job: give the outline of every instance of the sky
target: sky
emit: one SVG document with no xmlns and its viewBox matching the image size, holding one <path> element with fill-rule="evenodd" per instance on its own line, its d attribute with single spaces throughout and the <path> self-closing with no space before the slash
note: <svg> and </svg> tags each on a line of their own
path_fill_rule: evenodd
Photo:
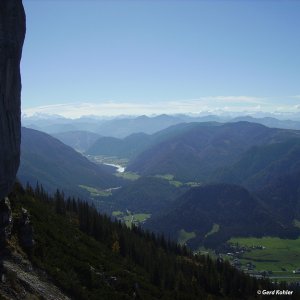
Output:
<svg viewBox="0 0 300 300">
<path fill-rule="evenodd" d="M 123 1 L 111 0 L 23 0 L 27 19 L 27 30 L 21 65 L 22 83 L 22 113 L 29 115 L 40 113 L 58 114 L 68 117 L 78 117 L 82 115 L 102 115 L 180 113 L 222 113 L 231 112 L 252 113 L 256 112 L 287 113 L 300 113 L 300 1 L 250 1 L 142 0 Z"/>
</svg>

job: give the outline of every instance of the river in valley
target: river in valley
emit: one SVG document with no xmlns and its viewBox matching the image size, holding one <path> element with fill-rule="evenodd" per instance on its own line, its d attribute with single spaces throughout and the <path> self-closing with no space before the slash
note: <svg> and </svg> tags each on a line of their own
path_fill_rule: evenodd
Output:
<svg viewBox="0 0 300 300">
<path fill-rule="evenodd" d="M 122 166 L 117 164 L 109 163 L 102 163 L 105 165 L 111 166 L 116 168 L 118 170 L 115 170 L 119 173 L 123 173 L 125 171 L 125 167 Z"/>
</svg>

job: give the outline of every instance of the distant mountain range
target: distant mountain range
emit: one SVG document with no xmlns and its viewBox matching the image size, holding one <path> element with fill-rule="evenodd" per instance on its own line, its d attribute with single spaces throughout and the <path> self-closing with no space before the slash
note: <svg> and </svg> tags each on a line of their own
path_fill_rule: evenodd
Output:
<svg viewBox="0 0 300 300">
<path fill-rule="evenodd" d="M 142 133 L 151 134 L 164 129 L 173 125 L 178 124 L 184 122 L 181 118 L 173 116 L 165 115 L 160 115 L 155 117 L 141 116 L 135 118 L 129 119 L 115 119 L 104 123 L 97 128 L 97 133 L 98 133 L 104 136 L 110 136 L 120 138 L 126 137 L 131 134 L 136 133 Z"/>
<path fill-rule="evenodd" d="M 52 134 L 52 136 L 58 139 L 68 146 L 70 146 L 77 151 L 82 152 L 83 152 L 90 148 L 101 136 L 98 134 L 92 132 L 86 131 L 66 131 L 68 132 L 63 132 Z"/>
<path fill-rule="evenodd" d="M 29 128 L 34 129 L 45 132 L 50 134 L 71 131 L 87 131 L 94 132 L 97 127 L 105 121 L 105 120 L 97 118 L 89 117 L 84 117 L 76 119 L 70 119 L 62 117 L 58 115 L 40 115 L 36 116 L 29 117 L 23 116 L 22 119 L 22 126 Z"/>
<path fill-rule="evenodd" d="M 300 130 L 300 123 L 299 121 L 291 120 L 280 120 L 273 117 L 253 118 L 255 117 L 247 116 L 240 116 L 242 117 L 237 117 L 230 120 L 230 122 L 246 121 L 249 122 L 258 123 L 266 126 L 272 128 L 292 129 Z"/>
<path fill-rule="evenodd" d="M 118 117 L 107 119 L 87 116 L 76 119 L 70 119 L 59 116 L 46 116 L 28 117 L 24 116 L 22 119 L 23 126 L 34 129 L 46 132 L 51 134 L 69 131 L 87 131 L 96 133 L 102 136 L 110 137 L 123 138 L 134 133 L 143 133 L 152 134 L 173 125 L 185 122 L 219 122 L 223 123 L 228 122 L 246 121 L 261 124 L 272 128 L 295 129 L 300 129 L 300 120 L 283 120 L 272 117 L 262 117 L 242 116 L 233 118 L 214 115 L 201 116 L 177 115 L 164 115 L 166 114 L 150 117 L 146 116 L 130 117 Z"/>
<path fill-rule="evenodd" d="M 85 153 L 91 155 L 100 155 L 115 156 L 121 158 L 130 158 L 134 157 L 149 145 L 151 141 L 151 136 L 147 134 L 143 133 L 135 133 L 128 136 L 123 139 L 112 137 L 100 137 L 87 149 Z"/>
<path fill-rule="evenodd" d="M 54 191 L 58 188 L 63 189 L 66 193 L 75 195 L 78 193 L 86 196 L 90 194 L 84 192 L 78 185 L 84 185 L 99 188 L 106 188 L 120 185 L 120 179 L 110 174 L 107 168 L 96 165 L 91 162 L 72 148 L 66 145 L 49 135 L 35 130 L 22 127 L 21 162 L 17 177 L 24 185 L 28 182 L 34 187 L 38 181 L 44 188 L 50 191 Z"/>
<path fill-rule="evenodd" d="M 186 116 L 179 117 L 166 115 L 158 115 L 160 116 L 152 117 L 145 116 L 122 118 L 117 118 L 110 120 L 106 120 L 84 117 L 86 118 L 72 119 L 68 119 L 59 117 L 47 119 L 43 118 L 23 118 L 22 122 L 24 126 L 42 131 L 51 134 L 69 131 L 88 131 L 96 133 L 102 136 L 110 137 L 123 138 L 131 134 L 143 132 L 149 134 L 159 131 L 173 125 L 184 122 L 190 118 Z"/>
<path fill-rule="evenodd" d="M 127 158 L 132 159 L 145 150 L 151 146 L 170 138 L 176 136 L 181 133 L 183 133 L 198 125 L 198 123 L 179 123 L 179 124 L 171 126 L 163 130 L 157 132 L 151 135 L 143 133 L 135 133 L 128 136 L 124 138 L 104 137 L 99 138 L 88 150 L 87 148 L 86 154 L 93 155 L 101 155 L 116 156 L 120 158 Z M 203 125 L 208 125 L 217 124 L 219 123 L 200 123 Z"/>
</svg>

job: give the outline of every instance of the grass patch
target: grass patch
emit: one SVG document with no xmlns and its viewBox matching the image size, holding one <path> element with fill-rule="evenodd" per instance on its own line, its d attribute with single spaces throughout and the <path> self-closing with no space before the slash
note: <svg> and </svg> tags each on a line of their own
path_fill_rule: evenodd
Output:
<svg viewBox="0 0 300 300">
<path fill-rule="evenodd" d="M 300 228 L 300 221 L 296 219 L 294 219 L 293 224 L 295 227 Z"/>
<path fill-rule="evenodd" d="M 155 175 L 154 177 L 162 179 L 169 181 L 170 184 L 175 186 L 176 187 L 180 187 L 184 184 L 182 182 L 175 180 L 174 179 L 174 175 L 170 174 L 157 174 L 159 175 Z"/>
<path fill-rule="evenodd" d="M 208 248 L 204 248 L 206 247 L 202 246 L 200 247 L 195 251 L 194 252 L 195 254 L 208 255 L 212 258 L 215 259 L 217 259 L 218 255 L 217 257 L 215 250 Z"/>
<path fill-rule="evenodd" d="M 219 224 L 214 223 L 211 230 L 205 235 L 205 238 L 213 234 L 218 232 L 220 228 Z"/>
<path fill-rule="evenodd" d="M 202 183 L 200 182 L 186 182 L 188 183 L 184 183 L 188 186 L 193 187 L 197 187 L 202 185 Z"/>
<path fill-rule="evenodd" d="M 168 182 L 176 187 L 180 187 L 184 184 L 183 183 L 178 181 L 172 180 Z"/>
<path fill-rule="evenodd" d="M 127 209 L 126 213 L 124 213 L 121 211 L 114 211 L 112 214 L 112 216 L 117 217 L 117 218 L 125 223 L 127 227 L 132 227 L 132 224 L 137 224 L 141 223 L 145 221 L 151 217 L 151 214 L 141 213 L 133 214 L 129 211 Z"/>
<path fill-rule="evenodd" d="M 150 218 L 151 216 L 151 214 L 139 213 L 141 214 L 135 214 L 133 215 L 134 219 L 135 220 L 139 222 L 143 222 Z"/>
<path fill-rule="evenodd" d="M 122 219 L 125 223 L 127 227 L 131 228 L 133 223 L 133 215 L 127 215 L 122 218 Z"/>
<path fill-rule="evenodd" d="M 112 189 L 103 190 L 92 187 L 87 186 L 83 185 L 79 185 L 79 187 L 88 191 L 92 197 L 98 197 L 96 196 L 105 197 L 112 195 L 111 190 Z"/>
<path fill-rule="evenodd" d="M 122 173 L 117 173 L 116 176 L 119 177 L 120 177 L 124 179 L 133 181 L 139 179 L 140 177 L 141 176 L 136 173 L 132 172 L 124 172 Z"/>
<path fill-rule="evenodd" d="M 116 217 L 119 216 L 123 215 L 123 212 L 119 211 L 113 211 L 112 214 L 112 216 Z"/>
<path fill-rule="evenodd" d="M 170 174 L 160 174 L 153 176 L 159 178 L 164 179 L 170 181 L 174 179 L 174 175 Z"/>
<path fill-rule="evenodd" d="M 187 241 L 191 239 L 196 237 L 196 236 L 195 232 L 188 232 L 183 229 L 181 229 L 180 231 L 179 229 L 178 236 L 178 243 L 181 245 L 185 244 Z"/>
</svg>

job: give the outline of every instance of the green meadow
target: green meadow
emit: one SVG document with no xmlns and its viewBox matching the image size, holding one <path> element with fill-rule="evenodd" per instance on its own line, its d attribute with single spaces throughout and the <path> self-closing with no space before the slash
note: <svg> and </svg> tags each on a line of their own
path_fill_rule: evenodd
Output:
<svg viewBox="0 0 300 300">
<path fill-rule="evenodd" d="M 92 197 L 98 197 L 96 196 L 106 197 L 111 195 L 112 193 L 111 194 L 111 189 L 103 190 L 88 186 L 84 185 L 79 185 L 79 187 L 88 191 Z"/>
<path fill-rule="evenodd" d="M 183 245 L 189 240 L 196 237 L 196 233 L 194 232 L 188 232 L 183 229 L 181 229 L 178 233 L 178 243 L 182 245 Z"/>
<path fill-rule="evenodd" d="M 151 217 L 151 214 L 141 213 L 133 214 L 129 211 L 128 211 L 125 213 L 124 213 L 120 211 L 114 211 L 113 213 L 112 211 L 112 216 L 113 216 L 124 222 L 129 227 L 133 226 L 131 225 L 141 223 L 145 221 Z"/>
<path fill-rule="evenodd" d="M 241 257 L 241 262 L 244 266 L 247 262 L 251 262 L 256 266 L 255 271 L 272 271 L 270 278 L 289 281 L 294 280 L 300 280 L 300 274 L 293 274 L 294 270 L 300 269 L 300 238 L 294 240 L 290 239 L 282 239 L 275 237 L 251 238 L 234 238 L 230 239 L 229 243 L 237 243 L 241 246 L 246 246 L 250 251 L 245 252 Z M 262 246 L 262 249 L 254 248 L 258 246 Z"/>
<path fill-rule="evenodd" d="M 136 173 L 132 172 L 124 172 L 122 173 L 116 173 L 115 175 L 118 177 L 122 177 L 124 179 L 133 181 L 139 179 L 140 177 L 141 176 Z"/>
</svg>

